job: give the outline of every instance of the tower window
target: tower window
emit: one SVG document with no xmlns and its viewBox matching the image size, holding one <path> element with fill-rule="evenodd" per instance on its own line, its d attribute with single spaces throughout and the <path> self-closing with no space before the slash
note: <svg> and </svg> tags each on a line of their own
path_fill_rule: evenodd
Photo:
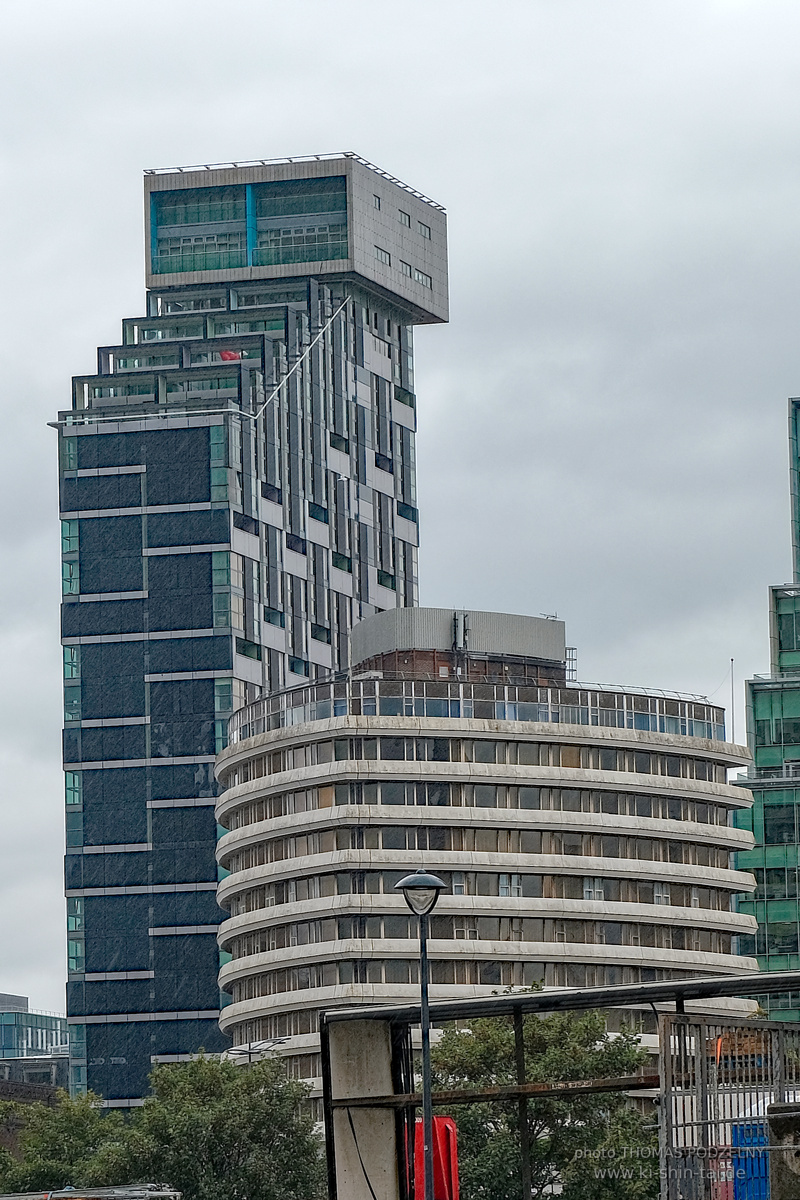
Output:
<svg viewBox="0 0 800 1200">
<path fill-rule="evenodd" d="M 499 893 L 500 897 L 520 897 L 522 893 L 521 875 L 516 873 L 511 874 L 500 874 L 499 879 Z"/>
</svg>

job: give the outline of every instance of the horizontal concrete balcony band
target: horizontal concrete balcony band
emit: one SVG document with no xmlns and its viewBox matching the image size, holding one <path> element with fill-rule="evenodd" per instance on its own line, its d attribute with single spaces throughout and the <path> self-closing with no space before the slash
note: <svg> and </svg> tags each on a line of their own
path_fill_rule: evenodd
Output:
<svg viewBox="0 0 800 1200">
<path fill-rule="evenodd" d="M 742 912 L 666 905 L 636 904 L 628 902 L 569 900 L 553 898 L 522 898 L 492 897 L 491 909 L 487 911 L 486 897 L 476 896 L 454 897 L 446 894 L 437 904 L 437 915 L 512 917 L 528 916 L 555 919 L 587 919 L 621 921 L 645 924 L 680 925 L 737 934 L 752 934 L 757 928 L 756 917 Z M 307 919 L 321 919 L 346 915 L 362 915 L 406 913 L 408 908 L 401 896 L 379 895 L 345 895 L 295 902 L 290 907 L 283 905 L 254 910 L 228 918 L 218 927 L 218 944 L 225 950 L 234 938 L 243 934 Z"/>
<path fill-rule="evenodd" d="M 319 1035 L 315 1033 L 304 1034 L 286 1035 L 286 1039 L 273 1047 L 269 1052 L 279 1058 L 283 1058 L 305 1052 L 314 1052 L 319 1050 Z"/>
<path fill-rule="evenodd" d="M 423 866 L 432 871 L 454 870 L 478 875 L 511 872 L 524 875 L 569 875 L 621 878 L 658 882 L 666 878 L 696 884 L 703 879 L 718 886 L 744 892 L 752 892 L 756 886 L 751 867 L 715 866 L 669 861 L 666 854 L 664 860 L 545 852 L 449 850 L 344 849 L 309 853 L 236 869 L 230 867 L 232 851 L 218 857 L 222 868 L 229 873 L 219 882 L 220 898 L 248 889 L 255 883 L 270 883 L 312 875 L 317 876 L 359 871 L 370 872 L 409 870 Z M 489 896 L 485 891 L 475 895 Z"/>
<path fill-rule="evenodd" d="M 754 1001 L 732 997 L 716 997 L 711 999 L 688 1001 L 686 1007 L 689 1012 L 706 1012 L 729 1017 L 743 1017 L 753 1012 Z M 279 1002 L 263 1013 L 234 1014 L 237 1023 L 226 1028 L 236 1044 L 237 1028 L 242 1022 L 265 1017 L 277 1017 L 298 1012 L 298 1005 L 289 1003 L 279 1003 L 292 993 L 282 993 L 276 996 L 262 999 Z M 289 1034 L 273 1052 L 284 1049 L 290 1054 L 302 1052 L 313 1052 L 319 1048 L 319 1033 L 305 1034 Z M 438 985 L 438 992 L 448 990 L 450 994 L 446 997 L 437 995 L 437 1000 L 446 998 L 451 999 L 472 998 L 476 985 Z M 653 1012 L 650 1004 L 620 1006 L 616 1011 L 630 1012 L 632 1020 L 637 1014 Z M 348 1007 L 373 1002 L 359 997 L 351 1001 L 328 1004 L 326 1008 Z M 673 1002 L 657 1003 L 656 1011 L 674 1012 Z M 420 1043 L 419 1027 L 412 1027 L 412 1044 L 418 1050 Z M 644 1047 L 657 1047 L 657 1035 L 652 1035 L 652 1041 L 647 1041 L 648 1035 L 642 1035 Z M 355 984 L 351 986 L 354 990 L 374 985 Z M 432 1037 L 441 1036 L 433 1028 Z"/>
<path fill-rule="evenodd" d="M 270 1049 L 268 1053 L 279 1058 L 291 1057 L 304 1053 L 313 1053 L 319 1050 L 320 1046 L 319 1033 L 285 1035 L 285 1039 Z M 418 1028 L 412 1028 L 412 1044 L 417 1050 L 422 1042 Z M 442 1031 L 432 1030 L 433 1037 L 440 1038 Z M 654 1045 L 657 1049 L 657 1038 L 653 1038 Z M 641 1035 L 644 1042 L 648 1035 Z"/>
<path fill-rule="evenodd" d="M 743 1018 L 753 1013 L 753 1000 L 728 997 L 721 997 L 710 1000 L 688 1001 L 686 1007 L 688 1012 L 713 1014 L 718 1018 Z M 302 1053 L 313 1053 L 319 1050 L 319 1033 L 298 1035 L 285 1035 L 285 1039 L 268 1052 L 280 1057 L 296 1055 Z M 250 1013 L 238 1016 L 233 1024 L 224 1027 L 237 1045 L 238 1030 L 242 1022 L 265 1017 L 276 1017 L 297 1011 L 296 1006 L 272 1006 L 267 1013 Z M 638 1014 L 652 1013 L 651 1005 L 638 1005 L 616 1010 L 630 1013 L 631 1022 L 635 1020 Z M 658 1047 L 658 1035 L 641 1034 L 640 1038 L 644 1049 L 656 1052 Z M 412 1045 L 419 1050 L 419 1028 L 412 1028 Z M 668 1003 L 656 1005 L 657 1011 L 672 1012 L 675 1006 Z M 451 995 L 446 998 L 462 999 L 463 989 L 455 986 L 451 991 L 459 991 L 459 995 Z M 431 1031 L 432 1038 L 437 1039 L 442 1033 L 434 1027 Z M 352 1001 L 353 1005 L 371 1002 L 358 997 Z M 328 1008 L 350 1006 L 341 1003 Z M 369 985 L 352 985 L 357 988 Z M 269 1000 L 282 998 L 270 996 Z"/>
<path fill-rule="evenodd" d="M 664 753 L 685 752 L 733 767 L 746 766 L 752 760 L 748 747 L 680 734 L 660 733 L 597 725 L 575 725 L 559 722 L 525 721 L 458 717 L 344 715 L 282 727 L 230 744 L 221 754 L 218 761 L 218 772 L 226 771 L 237 762 L 250 757 L 256 752 L 322 740 L 332 736 L 355 735 L 432 736 L 481 736 L 504 740 L 554 742 L 576 745 L 612 743 L 619 748 L 648 749 Z"/>
<path fill-rule="evenodd" d="M 450 869 L 481 872 L 496 870 L 533 874 L 558 874 L 671 881 L 695 884 L 712 884 L 736 891 L 753 891 L 756 885 L 753 876 L 742 871 L 677 863 L 604 857 L 539 854 L 489 854 L 470 852 L 343 850 L 326 854 L 312 855 L 246 868 L 229 875 L 219 883 L 218 894 L 221 903 L 235 893 L 260 884 L 305 876 L 356 870 L 395 870 L 413 865 L 433 869 Z"/>
<path fill-rule="evenodd" d="M 513 942 L 473 939 L 431 939 L 428 944 L 431 960 L 491 962 L 510 958 L 520 962 L 575 962 L 606 965 L 685 968 L 689 970 L 712 968 L 720 973 L 758 971 L 757 959 L 751 957 L 712 952 L 570 942 Z M 226 991 L 232 982 L 279 968 L 342 960 L 404 959 L 416 962 L 419 956 L 418 943 L 411 939 L 359 939 L 353 938 L 266 951 L 223 964 L 219 976 L 220 986 Z"/>
<path fill-rule="evenodd" d="M 534 786 L 575 786 L 577 780 L 586 787 L 599 790 L 630 791 L 663 786 L 669 794 L 684 787 L 694 799 L 701 793 L 735 807 L 745 807 L 751 798 L 749 790 L 732 784 L 650 773 L 563 766 L 459 762 L 455 761 L 433 762 L 405 759 L 363 759 L 346 759 L 270 773 L 229 787 L 220 799 L 237 799 L 240 803 L 256 794 L 265 796 L 312 785 L 324 786 L 332 783 L 418 777 L 459 782 L 488 782 Z"/>
<path fill-rule="evenodd" d="M 354 826 L 369 827 L 421 826 L 462 829 L 528 830 L 615 833 L 628 836 L 645 835 L 668 841 L 687 841 L 728 847 L 732 850 L 749 850 L 754 843 L 751 831 L 733 826 L 702 822 L 595 812 L 579 812 L 557 809 L 538 809 L 462 806 L 390 805 L 349 804 L 324 808 L 253 822 L 222 833 L 218 843 L 223 852 L 277 839 L 282 836 L 303 834 Z"/>
<path fill-rule="evenodd" d="M 508 809 L 396 805 L 364 806 L 349 805 L 333 809 L 328 808 L 256 823 L 223 834 L 217 844 L 217 860 L 223 863 L 233 851 L 270 841 L 283 834 L 296 835 L 323 830 L 335 830 L 353 825 L 377 827 L 386 826 L 473 828 L 582 832 L 633 836 L 640 834 L 660 840 L 699 843 L 725 848 L 732 852 L 751 850 L 755 843 L 753 833 L 731 826 L 601 813 L 589 813 L 541 809 Z"/>
<path fill-rule="evenodd" d="M 445 762 L 420 762 L 413 760 L 391 760 L 353 759 L 278 772 L 227 788 L 218 802 L 217 811 L 220 816 L 250 800 L 314 786 L 323 787 L 345 782 L 394 781 L 432 781 L 571 788 L 668 796 L 681 795 L 691 799 L 722 804 L 735 809 L 751 807 L 752 795 L 747 789 L 727 784 L 670 776 L 575 767 L 531 766 Z"/>
<path fill-rule="evenodd" d="M 419 984 L 370 984 L 362 983 L 341 985 L 255 998 L 229 1004 L 220 1013 L 220 1028 L 226 1032 L 231 1025 L 255 1017 L 268 1016 L 310 1007 L 321 1010 L 328 1008 L 381 1004 L 408 1005 L 419 1004 Z M 465 1000 L 489 997 L 497 994 L 497 985 L 430 985 L 431 1002 L 453 999 Z M 752 1011 L 752 1002 L 741 1001 L 737 998 L 733 1003 L 737 1010 Z M 718 998 L 708 1002 L 712 1011 L 717 1010 L 723 1002 Z M 666 1010 L 674 1010 L 674 1005 L 665 1005 Z M 734 969 L 733 974 L 741 973 Z"/>
</svg>

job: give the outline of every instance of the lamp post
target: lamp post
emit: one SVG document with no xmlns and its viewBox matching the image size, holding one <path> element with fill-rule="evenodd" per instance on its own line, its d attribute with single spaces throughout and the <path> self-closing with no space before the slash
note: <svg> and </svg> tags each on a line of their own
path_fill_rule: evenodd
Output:
<svg viewBox="0 0 800 1200">
<path fill-rule="evenodd" d="M 428 919 L 437 902 L 440 893 L 447 886 L 442 880 L 421 868 L 402 879 L 394 887 L 402 892 L 409 907 L 419 918 L 422 1056 L 423 1132 L 424 1176 L 424 1200 L 434 1200 L 433 1173 L 433 1136 L 431 1086 L 430 1036 L 428 1000 L 428 973 L 427 942 L 429 926 Z"/>
<path fill-rule="evenodd" d="M 251 1042 L 237 1046 L 230 1047 L 222 1053 L 222 1059 L 246 1059 L 249 1066 L 254 1060 L 253 1055 L 264 1056 L 277 1046 L 287 1041 L 289 1037 L 285 1036 L 259 1041 Z"/>
</svg>

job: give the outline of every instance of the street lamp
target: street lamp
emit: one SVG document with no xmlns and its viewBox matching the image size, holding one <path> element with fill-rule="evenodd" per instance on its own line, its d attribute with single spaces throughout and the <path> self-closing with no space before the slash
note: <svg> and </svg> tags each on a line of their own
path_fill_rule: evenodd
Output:
<svg viewBox="0 0 800 1200">
<path fill-rule="evenodd" d="M 436 876 L 421 869 L 401 879 L 394 887 L 402 892 L 409 907 L 419 918 L 422 1051 L 423 1132 L 424 1168 L 424 1200 L 434 1200 L 433 1173 L 433 1136 L 431 1086 L 430 1037 L 428 999 L 428 973 L 427 942 L 429 926 L 428 919 L 437 902 L 440 892 L 446 888 L 446 884 Z"/>
<path fill-rule="evenodd" d="M 245 1059 L 249 1065 L 253 1063 L 255 1055 L 264 1056 L 276 1047 L 287 1041 L 289 1036 L 282 1036 L 230 1047 L 222 1053 L 222 1059 Z"/>
</svg>

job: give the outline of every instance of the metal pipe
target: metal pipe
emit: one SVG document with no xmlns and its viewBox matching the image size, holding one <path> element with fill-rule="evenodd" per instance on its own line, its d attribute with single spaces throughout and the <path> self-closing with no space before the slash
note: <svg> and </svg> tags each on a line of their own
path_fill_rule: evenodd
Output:
<svg viewBox="0 0 800 1200">
<path fill-rule="evenodd" d="M 603 1079 L 579 1081 L 573 1080 L 498 1086 L 481 1089 L 456 1089 L 432 1093 L 432 1104 L 438 1106 L 457 1104 L 470 1104 L 489 1101 L 505 1101 L 517 1099 L 521 1096 L 541 1098 L 568 1098 L 601 1092 L 645 1090 L 657 1090 L 659 1086 L 659 1074 L 646 1074 Z M 420 1106 L 422 1096 L 418 1093 L 399 1092 L 386 1095 L 337 1099 L 331 1100 L 331 1109 L 380 1108 L 406 1109 Z"/>
<path fill-rule="evenodd" d="M 322 1013 L 319 1022 L 319 1026 L 323 1091 L 324 1127 L 329 1200 L 337 1200 L 337 1190 L 334 1125 L 331 1070 L 329 1025 Z"/>
<path fill-rule="evenodd" d="M 434 1200 L 433 1161 L 433 1131 L 430 1044 L 430 1026 L 428 996 L 428 968 L 427 945 L 429 927 L 428 914 L 423 912 L 419 915 L 420 937 L 420 974 L 421 1008 L 422 1065 L 423 1125 L 424 1187 L 425 1200 Z"/>
<path fill-rule="evenodd" d="M 518 1114 L 520 1137 L 521 1179 L 523 1200 L 530 1200 L 532 1187 L 528 1119 L 528 1103 L 527 1096 L 523 1091 L 518 1098 Z M 516 1077 L 518 1086 L 522 1086 L 526 1083 L 523 1015 L 521 1009 L 516 1007 L 513 1014 L 515 1045 Z"/>
<path fill-rule="evenodd" d="M 800 970 L 769 972 L 651 983 L 588 988 L 559 988 L 524 994 L 512 994 L 462 1000 L 435 1001 L 431 1007 L 431 1019 L 442 1022 L 457 1019 L 504 1015 L 512 1015 L 515 1007 L 520 1007 L 523 1012 L 548 1012 L 622 1007 L 634 1005 L 708 999 L 720 996 L 751 996 L 800 990 Z M 377 1020 L 416 1024 L 421 1017 L 418 1005 L 367 1005 L 362 1007 L 331 1009 L 326 1014 L 329 1021 L 353 1020 Z"/>
</svg>

